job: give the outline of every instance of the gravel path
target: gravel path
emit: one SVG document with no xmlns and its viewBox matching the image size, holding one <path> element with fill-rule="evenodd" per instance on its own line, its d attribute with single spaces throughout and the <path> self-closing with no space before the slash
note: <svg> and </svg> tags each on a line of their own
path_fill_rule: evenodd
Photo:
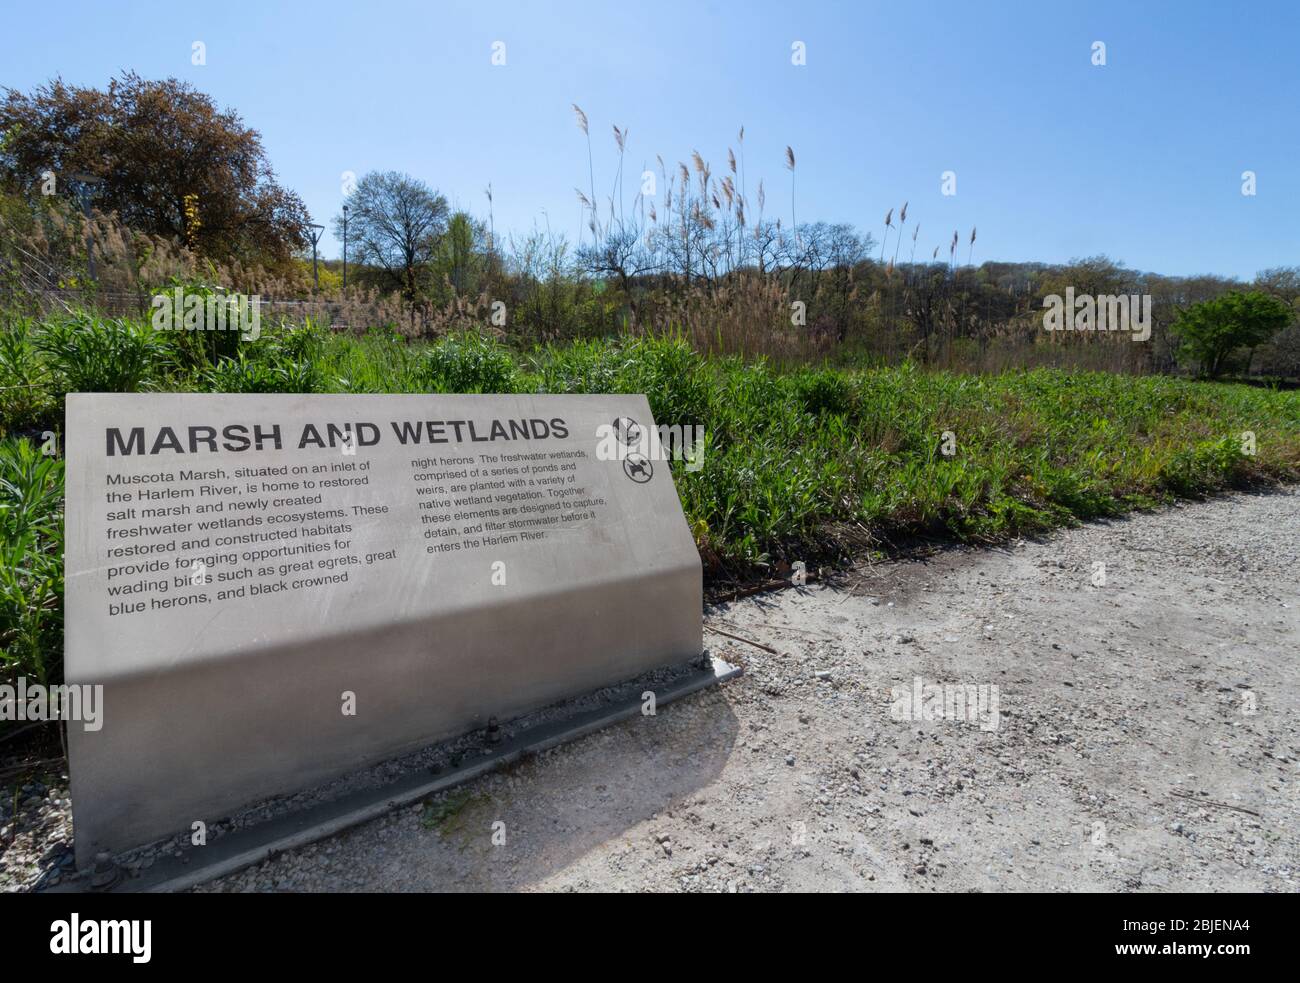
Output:
<svg viewBox="0 0 1300 983">
<path fill-rule="evenodd" d="M 785 591 L 713 609 L 708 623 L 776 648 L 780 655 L 709 634 L 726 658 L 743 661 L 748 674 L 732 683 L 481 780 L 425 809 L 410 809 L 208 886 L 211 890 L 897 890 L 1296 891 L 1300 872 L 1300 684 L 1300 491 L 1191 504 L 990 550 L 962 550 L 855 571 L 840 584 Z M 907 715 L 902 694 L 920 683 L 993 687 L 965 720 L 949 705 L 938 719 Z"/>
<path fill-rule="evenodd" d="M 961 550 L 854 571 L 838 583 L 765 595 L 710 610 L 707 623 L 775 648 L 778 654 L 709 634 L 717 652 L 747 668 L 741 679 L 473 782 L 420 808 L 408 809 L 205 886 L 202 890 L 639 890 L 672 891 L 897 890 L 1295 891 L 1300 885 L 1300 775 L 1300 490 L 1197 503 L 988 550 Z M 925 689 L 913 717 L 902 694 L 936 684 L 970 685 L 971 711 L 935 703 Z"/>
</svg>

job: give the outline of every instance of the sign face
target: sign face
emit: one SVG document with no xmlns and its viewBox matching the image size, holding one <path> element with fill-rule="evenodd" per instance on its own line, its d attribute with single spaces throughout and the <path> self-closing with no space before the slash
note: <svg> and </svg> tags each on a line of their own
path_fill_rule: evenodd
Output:
<svg viewBox="0 0 1300 983">
<path fill-rule="evenodd" d="M 655 428 L 644 396 L 590 396 L 71 394 L 67 400 L 65 676 L 68 684 L 104 685 L 99 730 L 68 725 L 77 862 L 216 820 L 260 798 L 301 789 L 378 760 L 660 667 L 698 658 L 702 649 L 701 565 L 665 462 L 645 453 L 644 433 Z"/>
</svg>

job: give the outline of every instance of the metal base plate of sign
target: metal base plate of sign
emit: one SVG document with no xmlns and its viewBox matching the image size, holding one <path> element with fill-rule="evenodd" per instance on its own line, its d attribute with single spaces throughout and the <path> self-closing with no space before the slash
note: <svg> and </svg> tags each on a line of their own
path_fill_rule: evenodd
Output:
<svg viewBox="0 0 1300 983">
<path fill-rule="evenodd" d="M 614 699 L 591 708 L 584 707 L 522 727 L 496 744 L 483 744 L 475 754 L 465 755 L 459 766 L 432 776 L 426 771 L 411 773 L 395 781 L 357 791 L 323 803 L 236 830 L 200 848 L 186 848 L 180 856 L 164 856 L 138 876 L 121 876 L 105 890 L 112 892 L 181 892 L 372 820 L 540 752 L 575 740 L 595 731 L 642 715 L 641 686 L 628 684 Z M 655 690 L 656 708 L 741 675 L 742 668 L 707 654 L 665 687 Z M 88 876 L 49 889 L 58 893 L 90 890 Z"/>
</svg>

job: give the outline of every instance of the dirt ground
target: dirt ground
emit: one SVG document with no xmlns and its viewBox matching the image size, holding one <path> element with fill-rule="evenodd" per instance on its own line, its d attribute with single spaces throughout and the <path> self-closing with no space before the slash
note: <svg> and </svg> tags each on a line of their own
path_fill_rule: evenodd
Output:
<svg viewBox="0 0 1300 983">
<path fill-rule="evenodd" d="M 711 649 L 747 670 L 736 680 L 487 776 L 444 795 L 198 888 L 219 891 L 422 891 L 455 890 L 604 891 L 1295 891 L 1300 870 L 1300 489 L 1196 503 L 993 549 L 949 550 L 922 560 L 894 561 L 852 571 L 834 582 L 762 595 L 706 611 L 706 624 L 767 648 L 705 632 Z M 70 872 L 67 778 L 23 786 L 0 810 L 0 891 L 55 884 Z"/>
<path fill-rule="evenodd" d="M 740 679 L 472 783 L 425 807 L 411 808 L 206 886 L 201 890 L 867 891 L 1295 891 L 1300 870 L 1300 662 L 1300 493 L 1294 490 L 1197 503 L 988 550 L 959 550 L 857 570 L 839 582 L 755 597 L 706 611 L 707 624 L 775 649 L 777 654 L 707 632 L 715 651 L 746 666 Z M 967 685 L 968 706 L 937 700 L 929 686 Z"/>
</svg>

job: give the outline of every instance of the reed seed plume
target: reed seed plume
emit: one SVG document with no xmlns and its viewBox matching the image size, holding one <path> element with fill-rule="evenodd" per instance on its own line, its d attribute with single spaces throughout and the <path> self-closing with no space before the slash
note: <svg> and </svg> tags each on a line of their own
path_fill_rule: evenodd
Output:
<svg viewBox="0 0 1300 983">
<path fill-rule="evenodd" d="M 901 245 L 902 231 L 901 227 L 906 221 L 908 202 L 905 202 L 900 211 L 900 226 L 896 240 L 896 248 L 894 256 L 894 261 L 896 264 L 899 249 Z"/>
<path fill-rule="evenodd" d="M 799 243 L 799 237 L 797 221 L 795 215 L 795 173 L 796 161 L 794 153 L 791 146 L 787 145 L 785 152 L 786 165 L 791 173 L 791 203 L 792 217 L 791 230 L 795 237 L 796 245 Z"/>
<path fill-rule="evenodd" d="M 596 225 L 596 197 L 594 189 L 594 166 L 589 129 L 588 118 L 584 111 L 575 102 L 572 106 L 576 120 L 586 139 L 589 161 L 590 206 L 593 220 L 588 224 L 593 233 L 593 240 L 597 236 Z"/>
<path fill-rule="evenodd" d="M 738 136 L 738 142 L 740 146 L 740 173 L 741 185 L 740 200 L 742 207 L 740 211 L 740 226 L 744 228 L 743 206 L 747 192 L 745 177 L 744 144 L 744 126 L 740 125 Z M 743 266 L 745 259 L 745 241 L 742 237 L 739 244 L 740 248 L 740 262 Z"/>
<path fill-rule="evenodd" d="M 624 220 L 623 209 L 623 179 L 624 159 L 626 147 L 626 140 L 628 131 L 625 127 L 622 131 L 616 124 L 612 126 L 615 141 L 619 155 L 618 166 L 614 177 L 613 188 L 618 197 L 618 215 L 620 223 Z M 610 214 L 612 223 L 614 216 L 614 210 L 611 203 Z"/>
</svg>

